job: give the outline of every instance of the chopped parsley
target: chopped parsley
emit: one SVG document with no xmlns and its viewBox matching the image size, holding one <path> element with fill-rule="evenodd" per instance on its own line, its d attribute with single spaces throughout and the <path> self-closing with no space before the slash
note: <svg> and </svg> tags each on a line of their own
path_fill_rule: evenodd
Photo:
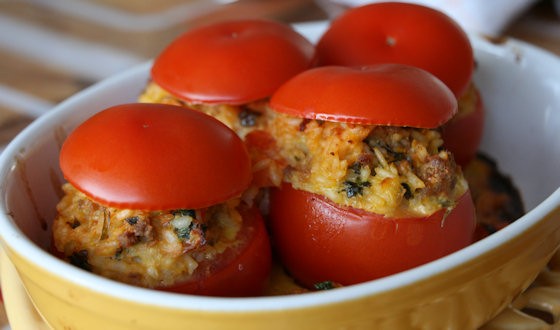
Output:
<svg viewBox="0 0 560 330">
<path fill-rule="evenodd" d="M 196 219 L 196 214 L 195 210 L 189 209 L 180 209 L 171 211 L 175 218 L 171 221 L 174 228 L 174 232 L 179 239 L 185 241 L 189 240 L 191 236 L 191 231 L 195 228 L 196 224 L 194 220 Z"/>
<path fill-rule="evenodd" d="M 187 240 L 190 238 L 190 234 L 194 226 L 194 223 L 192 222 L 187 226 L 179 227 L 175 227 L 174 230 L 175 233 L 180 240 Z"/>
<path fill-rule="evenodd" d="M 319 282 L 314 284 L 315 289 L 318 290 L 330 290 L 335 288 L 338 287 L 334 282 L 330 281 L 322 281 L 324 282 Z"/>
<path fill-rule="evenodd" d="M 361 173 L 362 165 L 360 162 L 355 162 L 348 167 L 354 174 L 359 175 Z"/>
<path fill-rule="evenodd" d="M 137 216 L 133 216 L 131 217 L 125 219 L 125 220 L 128 224 L 133 225 L 134 225 L 139 221 L 139 217 Z"/>
<path fill-rule="evenodd" d="M 370 187 L 371 183 L 366 180 L 362 179 L 362 170 L 365 165 L 360 162 L 355 162 L 348 167 L 347 179 L 342 183 L 343 187 L 341 192 L 345 192 L 348 198 L 349 198 L 364 194 L 363 193 L 364 188 Z"/>
<path fill-rule="evenodd" d="M 343 187 L 344 185 L 343 191 L 346 192 L 347 197 L 350 198 L 363 194 L 363 189 L 371 186 L 371 183 L 366 181 L 362 181 L 359 179 L 355 181 L 352 181 L 348 180 L 343 182 Z"/>
<path fill-rule="evenodd" d="M 196 218 L 196 214 L 195 210 L 191 209 L 178 209 L 176 210 L 172 210 L 171 213 L 176 217 L 184 216 L 188 216 L 192 218 Z"/>
</svg>

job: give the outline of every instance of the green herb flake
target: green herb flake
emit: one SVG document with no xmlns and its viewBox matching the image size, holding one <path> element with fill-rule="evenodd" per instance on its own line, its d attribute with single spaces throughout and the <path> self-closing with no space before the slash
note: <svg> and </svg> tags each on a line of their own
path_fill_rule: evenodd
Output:
<svg viewBox="0 0 560 330">
<path fill-rule="evenodd" d="M 329 290 L 333 289 L 337 287 L 332 281 L 322 281 L 324 282 L 319 282 L 314 284 L 314 288 L 317 290 Z"/>
<path fill-rule="evenodd" d="M 189 209 L 180 209 L 171 211 L 175 218 L 171 222 L 174 228 L 174 232 L 179 239 L 185 241 L 189 240 L 191 237 L 191 231 L 195 228 L 196 224 L 195 225 L 196 214 L 195 210 Z"/>
<path fill-rule="evenodd" d="M 189 226 L 183 227 L 175 227 L 174 230 L 175 233 L 180 240 L 186 240 L 190 239 L 190 234 L 193 227 L 193 223 L 192 222 Z"/>
<path fill-rule="evenodd" d="M 195 210 L 191 209 L 178 209 L 176 210 L 172 210 L 171 213 L 176 217 L 184 216 L 188 216 L 192 218 L 195 218 L 196 216 Z"/>
<path fill-rule="evenodd" d="M 139 217 L 137 216 L 133 216 L 131 217 L 125 219 L 125 220 L 128 224 L 133 225 L 134 225 L 139 221 Z"/>
<path fill-rule="evenodd" d="M 361 171 L 362 168 L 362 164 L 359 162 L 355 162 L 348 167 L 354 174 L 359 175 Z"/>
<path fill-rule="evenodd" d="M 357 180 L 355 181 L 350 181 L 348 180 L 343 183 L 344 189 L 343 187 L 343 191 L 347 193 L 346 194 L 348 198 L 357 197 L 355 196 L 362 195 L 363 193 L 363 189 L 371 186 L 371 183 L 366 181 Z"/>
</svg>

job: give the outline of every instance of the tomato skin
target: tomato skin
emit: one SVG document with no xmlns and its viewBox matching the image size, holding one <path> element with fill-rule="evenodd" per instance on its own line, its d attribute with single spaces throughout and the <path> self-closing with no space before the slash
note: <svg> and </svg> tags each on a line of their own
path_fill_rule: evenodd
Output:
<svg viewBox="0 0 560 330">
<path fill-rule="evenodd" d="M 474 68 L 474 59 L 473 50 L 467 35 L 457 23 L 441 12 L 421 5 L 408 3 L 387 2 L 370 4 L 350 9 L 334 20 L 317 45 L 316 54 L 318 65 L 343 65 L 348 66 L 367 65 L 379 63 L 401 63 L 419 67 L 430 72 L 440 79 L 452 90 L 456 97 L 460 97 L 466 90 L 471 81 Z"/>
<path fill-rule="evenodd" d="M 156 59 L 151 72 L 153 80 L 164 89 L 179 98 L 192 102 L 240 104 L 269 97 L 276 88 L 290 77 L 310 67 L 314 51 L 313 45 L 289 26 L 275 21 L 246 19 L 219 23 L 192 29 L 173 41 Z"/>
<path fill-rule="evenodd" d="M 470 244 L 475 227 L 475 215 L 473 203 L 469 191 L 459 199 L 457 206 L 448 214 L 443 209 L 426 218 L 390 218 L 356 209 L 340 207 L 328 201 L 322 196 L 292 188 L 290 184 L 283 184 L 282 188 L 271 191 L 270 212 L 271 229 L 273 243 L 283 263 L 292 275 L 305 286 L 312 288 L 314 284 L 327 281 L 348 285 L 359 283 L 400 272 L 447 255 Z"/>
<path fill-rule="evenodd" d="M 198 276 L 191 281 L 174 285 L 170 287 L 158 288 L 161 290 L 179 293 L 209 296 L 234 297 L 245 297 L 262 295 L 269 283 L 272 261 L 269 237 L 263 220 L 259 212 L 255 207 L 250 209 L 241 210 L 244 222 L 244 226 L 238 239 L 242 244 L 240 250 L 228 250 L 217 260 L 212 260 L 210 264 L 200 264 L 196 272 Z"/>
<path fill-rule="evenodd" d="M 64 142 L 60 154 L 60 166 L 65 178 L 78 189 L 100 204 L 122 208 L 153 210 L 167 210 L 177 208 L 201 208 L 220 203 L 239 195 L 247 188 L 251 180 L 251 166 L 248 152 L 242 140 L 229 128 L 214 118 L 197 111 L 182 107 L 159 104 L 125 104 L 112 107 L 96 114 L 77 127 Z"/>
<path fill-rule="evenodd" d="M 480 94 L 477 89 L 475 92 L 476 101 L 473 110 L 465 113 L 460 112 L 442 127 L 442 136 L 445 148 L 452 152 L 455 160 L 459 165 L 464 166 L 468 164 L 476 155 L 479 149 L 483 134 L 485 115 L 484 105 Z"/>
<path fill-rule="evenodd" d="M 459 100 L 467 93 L 472 81 L 475 60 L 472 46 L 466 33 L 455 21 L 440 11 L 417 4 L 409 3 L 388 2 L 370 4 L 350 9 L 333 21 L 318 43 L 316 53 L 318 65 L 339 65 L 352 66 L 391 62 L 412 65 L 427 70 L 443 81 Z M 459 113 L 443 127 L 443 135 L 446 147 L 453 153 L 458 164 L 464 165 L 475 156 L 481 142 L 484 116 L 482 105 L 478 104 L 475 112 L 465 116 Z"/>
<path fill-rule="evenodd" d="M 281 157 L 279 153 L 279 149 L 274 138 L 269 132 L 262 130 L 254 130 L 245 136 L 244 140 L 250 155 L 253 162 L 253 177 L 252 186 L 259 188 L 275 186 L 280 185 L 282 178 L 282 171 L 287 165 L 286 160 Z M 261 164 L 267 164 L 264 166 Z"/>
<path fill-rule="evenodd" d="M 412 66 L 397 64 L 379 64 L 359 68 L 338 66 L 327 66 L 311 69 L 297 75 L 281 86 L 272 96 L 270 105 L 273 110 L 298 117 L 339 122 L 374 125 L 408 126 L 422 128 L 435 128 L 448 121 L 457 111 L 457 101 L 449 89 L 438 79 L 426 71 Z"/>
</svg>

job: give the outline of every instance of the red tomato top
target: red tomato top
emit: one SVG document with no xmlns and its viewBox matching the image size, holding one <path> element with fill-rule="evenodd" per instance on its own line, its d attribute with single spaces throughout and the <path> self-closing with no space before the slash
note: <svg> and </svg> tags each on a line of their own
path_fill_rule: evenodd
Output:
<svg viewBox="0 0 560 330">
<path fill-rule="evenodd" d="M 210 103 L 241 104 L 270 96 L 277 87 L 294 75 L 310 67 L 314 49 L 313 45 L 289 26 L 278 22 L 263 20 L 240 20 L 226 22 L 205 26 L 188 31 L 169 45 L 156 59 L 151 72 L 153 80 L 164 89 L 177 97 L 191 102 Z"/>
<path fill-rule="evenodd" d="M 364 65 L 380 63 L 401 63 L 420 67 L 432 73 L 444 82 L 458 98 L 464 93 L 472 78 L 474 67 L 474 59 L 473 50 L 467 35 L 457 23 L 441 12 L 421 5 L 406 3 L 389 2 L 371 4 L 350 9 L 334 21 L 318 43 L 316 56 L 320 65 Z"/>
<path fill-rule="evenodd" d="M 125 104 L 112 107 L 96 114 L 75 129 L 64 142 L 60 155 L 60 165 L 65 178 L 78 189 L 94 200 L 105 205 L 123 208 L 158 210 L 181 208 L 200 208 L 219 203 L 238 195 L 248 187 L 251 177 L 250 161 L 247 150 L 238 136 L 226 126 L 212 117 L 187 108 L 157 104 Z"/>
<path fill-rule="evenodd" d="M 272 109 L 292 116 L 331 121 L 361 124 L 416 127 L 421 128 L 435 128 L 449 120 L 457 111 L 457 102 L 452 92 L 438 79 L 426 71 L 415 67 L 398 64 L 381 64 L 358 68 L 354 67 L 328 66 L 311 69 L 298 75 L 279 88 L 271 99 L 270 105 Z"/>
</svg>

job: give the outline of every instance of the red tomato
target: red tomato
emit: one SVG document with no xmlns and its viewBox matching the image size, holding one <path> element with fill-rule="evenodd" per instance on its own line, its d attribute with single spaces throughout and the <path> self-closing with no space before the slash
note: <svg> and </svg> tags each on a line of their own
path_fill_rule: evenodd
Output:
<svg viewBox="0 0 560 330">
<path fill-rule="evenodd" d="M 191 281 L 160 289 L 162 290 L 183 293 L 210 296 L 223 296 L 232 297 L 257 296 L 263 293 L 268 284 L 271 267 L 271 253 L 269 239 L 263 220 L 257 209 L 241 210 L 244 223 L 242 229 L 237 238 L 239 244 L 221 254 L 215 259 L 200 263 Z"/>
<path fill-rule="evenodd" d="M 483 103 L 481 98 L 479 92 L 475 90 L 475 95 L 474 106 L 469 106 L 464 110 L 460 111 L 448 122 L 442 128 L 442 137 L 444 141 L 444 146 L 453 153 L 454 158 L 459 165 L 464 166 L 475 157 L 482 139 L 484 125 L 485 113 Z"/>
<path fill-rule="evenodd" d="M 294 189 L 288 184 L 284 184 L 281 188 L 271 191 L 270 214 L 273 243 L 289 273 L 304 285 L 311 288 L 317 283 L 329 281 L 346 285 L 359 283 L 403 271 L 447 255 L 470 244 L 475 226 L 475 212 L 470 193 L 466 192 L 459 200 L 455 208 L 447 214 L 443 209 L 430 216 L 422 218 L 391 218 L 357 209 L 337 206 L 320 195 Z"/>
<path fill-rule="evenodd" d="M 292 116 L 331 121 L 373 125 L 407 126 L 422 128 L 435 128 L 448 121 L 457 112 L 457 101 L 449 89 L 438 79 L 426 71 L 412 66 L 396 64 L 380 64 L 358 68 L 335 66 L 329 66 L 310 69 L 292 78 L 278 89 L 271 98 L 270 105 L 272 109 Z"/>
<path fill-rule="evenodd" d="M 173 42 L 157 57 L 152 69 L 152 79 L 164 89 L 179 98 L 192 102 L 241 104 L 267 97 L 281 84 L 294 75 L 310 67 L 314 49 L 313 45 L 289 26 L 278 22 L 262 20 L 239 20 L 219 23 L 201 27 L 188 31 Z"/>
<path fill-rule="evenodd" d="M 474 67 L 474 59 L 473 50 L 467 35 L 451 18 L 436 10 L 416 4 L 392 2 L 363 5 L 349 10 L 333 21 L 329 28 L 318 43 L 316 53 L 319 65 L 342 65 L 351 66 L 384 63 L 401 63 L 419 67 L 432 73 L 446 84 L 458 98 L 466 91 L 471 81 Z"/>
<path fill-rule="evenodd" d="M 280 156 L 276 140 L 271 136 L 269 132 L 262 130 L 254 130 L 245 136 L 244 140 L 253 162 L 253 178 L 252 185 L 256 187 L 267 187 L 279 185 L 282 179 L 282 172 L 286 165 L 286 161 Z"/>
<path fill-rule="evenodd" d="M 241 139 L 229 128 L 217 120 L 200 112 L 182 107 L 158 104 L 126 104 L 112 107 L 93 116 L 74 130 L 63 144 L 60 156 L 60 165 L 65 178 L 78 189 L 99 203 L 113 207 L 152 210 L 183 208 L 201 208 L 216 204 L 241 194 L 248 186 L 251 180 L 251 165 L 248 153 Z"/>
</svg>

